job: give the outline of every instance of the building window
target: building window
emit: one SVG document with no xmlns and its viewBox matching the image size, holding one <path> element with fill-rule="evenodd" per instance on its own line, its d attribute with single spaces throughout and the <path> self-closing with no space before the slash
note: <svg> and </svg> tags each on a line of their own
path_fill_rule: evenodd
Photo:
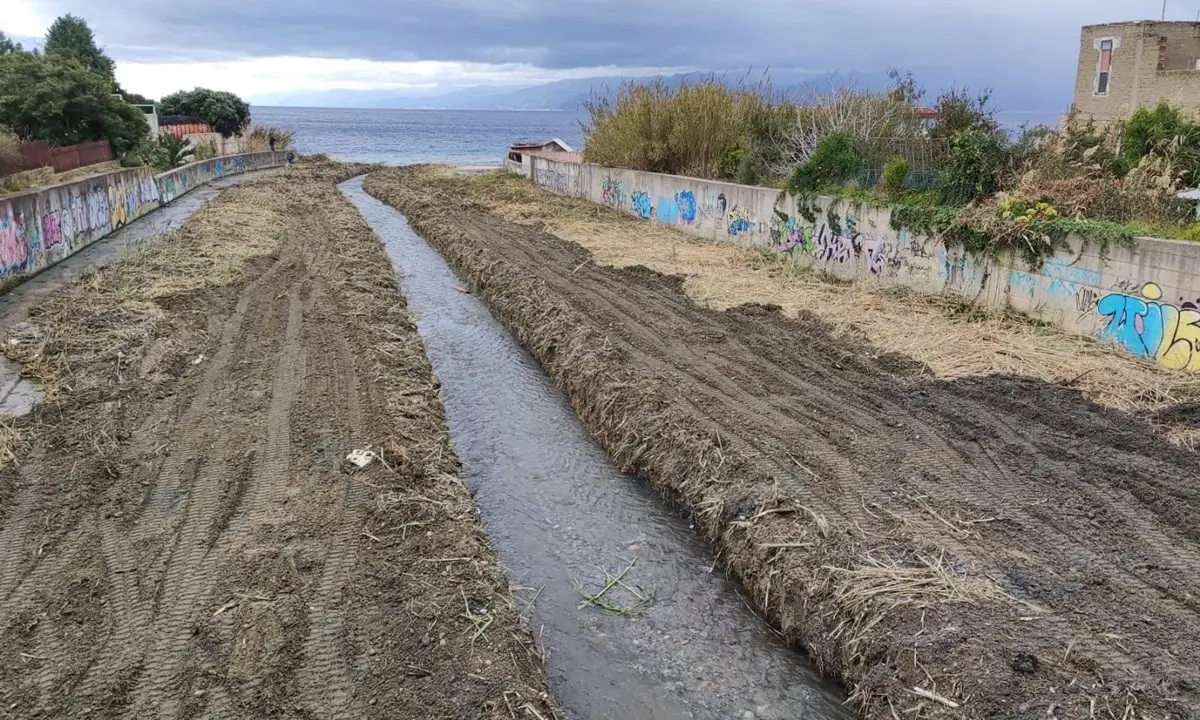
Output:
<svg viewBox="0 0 1200 720">
<path fill-rule="evenodd" d="M 1112 59 L 1112 55 L 1114 47 L 1114 41 L 1111 39 L 1104 39 L 1099 42 L 1098 47 L 1099 51 L 1098 68 L 1095 89 L 1095 94 L 1102 96 L 1108 95 L 1110 86 Z"/>
</svg>

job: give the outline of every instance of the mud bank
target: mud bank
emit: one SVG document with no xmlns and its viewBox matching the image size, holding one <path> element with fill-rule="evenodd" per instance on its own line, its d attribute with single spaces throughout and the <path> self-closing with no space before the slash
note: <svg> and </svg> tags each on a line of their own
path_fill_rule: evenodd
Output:
<svg viewBox="0 0 1200 720">
<path fill-rule="evenodd" d="M 482 530 L 449 443 L 436 383 L 380 242 L 336 190 L 336 183 L 364 170 L 358 166 L 313 162 L 227 190 L 181 228 L 82 280 L 38 309 L 8 349 L 48 391 L 48 399 L 18 424 L 13 460 L 0 472 L 0 716 L 18 718 L 551 718 L 559 715 L 546 693 L 540 652 L 520 620 L 503 570 Z M 376 460 L 359 470 L 345 460 L 354 449 L 371 449 Z"/>
<path fill-rule="evenodd" d="M 810 314 L 787 320 L 773 307 L 745 306 L 719 313 L 699 308 L 680 291 L 681 280 L 637 268 L 600 268 L 587 252 L 554 236 L 505 222 L 462 198 L 432 191 L 409 169 L 373 173 L 366 190 L 400 209 L 532 352 L 622 469 L 643 476 L 693 513 L 699 529 L 752 594 L 764 616 L 816 660 L 823 672 L 844 679 L 863 717 L 1193 717 L 1200 704 L 1200 524 L 1200 485 L 1195 478 L 1195 456 L 1163 442 L 1149 424 L 1084 400 L 1074 390 L 1012 375 L 932 381 L 917 363 L 846 337 L 835 338 Z"/>
</svg>

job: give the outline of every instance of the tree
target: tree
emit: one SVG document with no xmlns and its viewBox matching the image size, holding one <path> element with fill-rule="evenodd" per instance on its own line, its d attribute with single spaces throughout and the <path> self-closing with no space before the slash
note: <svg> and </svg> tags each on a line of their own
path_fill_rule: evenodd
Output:
<svg viewBox="0 0 1200 720">
<path fill-rule="evenodd" d="M 183 115 L 195 117 L 210 125 L 225 137 L 229 137 L 243 130 L 250 122 L 250 106 L 240 98 L 232 93 L 201 88 L 196 88 L 190 91 L 180 91 L 162 98 L 159 109 L 161 115 Z"/>
<path fill-rule="evenodd" d="M 149 133 L 149 126 L 142 112 L 112 94 L 111 80 L 86 68 L 76 60 L 57 55 L 46 56 L 25 52 L 0 55 L 0 125 L 9 126 L 22 140 L 41 140 L 57 146 L 108 138 L 115 153 L 122 155 L 136 147 Z"/>
<path fill-rule="evenodd" d="M 94 34 L 84 19 L 68 14 L 56 19 L 47 32 L 44 51 L 47 56 L 58 56 L 76 60 L 86 68 L 113 82 L 115 66 L 114 62 L 104 54 L 96 44 Z"/>
<path fill-rule="evenodd" d="M 8 37 L 6 33 L 0 30 L 0 55 L 6 55 L 21 52 L 23 49 L 20 43 L 17 43 Z"/>
</svg>

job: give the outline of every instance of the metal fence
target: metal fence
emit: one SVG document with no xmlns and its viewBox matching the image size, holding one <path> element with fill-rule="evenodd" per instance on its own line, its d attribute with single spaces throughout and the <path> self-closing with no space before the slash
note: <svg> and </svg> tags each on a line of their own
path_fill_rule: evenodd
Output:
<svg viewBox="0 0 1200 720">
<path fill-rule="evenodd" d="M 24 142 L 19 145 L 20 158 L 15 171 L 20 172 L 51 166 L 56 174 L 91 165 L 114 160 L 115 156 L 108 141 L 102 140 L 61 147 L 53 147 L 43 142 Z"/>
</svg>

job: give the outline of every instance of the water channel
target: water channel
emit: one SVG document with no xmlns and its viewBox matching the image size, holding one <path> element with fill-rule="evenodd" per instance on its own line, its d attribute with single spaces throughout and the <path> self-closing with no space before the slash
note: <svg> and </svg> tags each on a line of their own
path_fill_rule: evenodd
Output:
<svg viewBox="0 0 1200 720">
<path fill-rule="evenodd" d="M 489 532 L 514 583 L 529 622 L 545 646 L 552 691 L 572 718 L 770 720 L 849 717 L 840 687 L 819 678 L 807 657 L 790 649 L 747 605 L 740 586 L 727 579 L 684 516 L 667 505 L 646 482 L 619 473 L 538 365 L 477 298 L 456 289 L 463 286 L 440 255 L 411 230 L 402 214 L 365 194 L 360 177 L 342 184 L 341 190 L 383 240 L 439 380 L 453 442 Z M 623 581 L 601 599 L 619 609 L 637 611 L 630 617 L 582 603 L 577 583 L 594 595 L 607 583 L 602 567 L 614 576 L 632 563 Z M 639 595 L 653 600 L 640 608 Z"/>
</svg>

